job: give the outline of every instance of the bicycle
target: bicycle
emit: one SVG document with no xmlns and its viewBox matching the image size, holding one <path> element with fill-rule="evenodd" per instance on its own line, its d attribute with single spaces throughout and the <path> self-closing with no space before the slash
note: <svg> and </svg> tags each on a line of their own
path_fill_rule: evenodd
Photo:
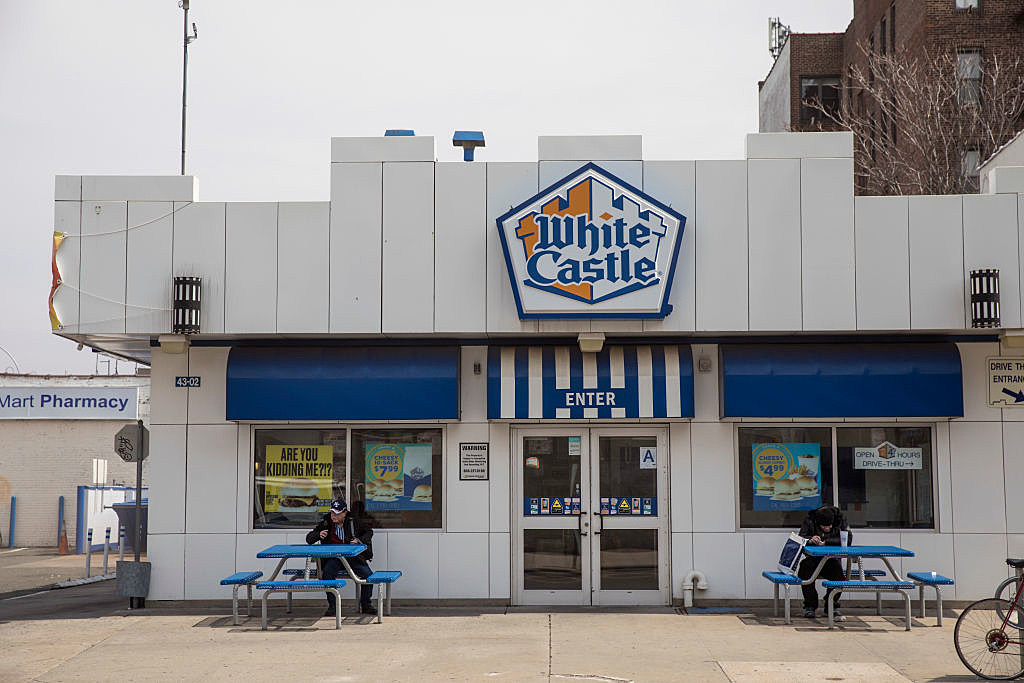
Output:
<svg viewBox="0 0 1024 683">
<path fill-rule="evenodd" d="M 1024 559 L 1007 558 L 1006 563 L 1015 569 L 1015 576 L 1001 583 L 996 592 L 996 597 L 979 600 L 966 607 L 957 620 L 954 632 L 954 645 L 959 658 L 970 671 L 981 678 L 991 680 L 1010 680 L 1024 675 L 1024 642 L 1023 636 L 1024 614 Z M 1014 586 L 1012 600 L 1001 597 L 1010 585 Z"/>
</svg>

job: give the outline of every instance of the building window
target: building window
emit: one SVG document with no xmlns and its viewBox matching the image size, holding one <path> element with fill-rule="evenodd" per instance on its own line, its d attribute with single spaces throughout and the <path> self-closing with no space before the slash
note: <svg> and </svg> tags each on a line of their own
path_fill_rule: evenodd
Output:
<svg viewBox="0 0 1024 683">
<path fill-rule="evenodd" d="M 415 428 L 361 429 L 332 428 L 328 429 L 257 429 L 254 434 L 253 529 L 310 529 L 327 512 L 332 498 L 343 497 L 377 528 L 412 529 L 442 528 L 442 429 Z"/>
<path fill-rule="evenodd" d="M 962 50 L 957 52 L 957 70 L 958 98 L 961 104 L 967 104 L 976 105 L 981 103 L 982 54 L 980 50 Z"/>
<path fill-rule="evenodd" d="M 980 151 L 976 148 L 966 148 L 961 155 L 961 173 L 964 178 L 964 192 L 978 192 L 979 188 L 979 179 Z"/>
<path fill-rule="evenodd" d="M 954 0 L 954 6 L 955 10 L 969 12 L 978 10 L 980 5 L 980 0 Z"/>
<path fill-rule="evenodd" d="M 834 116 L 839 112 L 841 89 L 840 77 L 836 76 L 824 77 L 801 78 L 801 122 L 806 124 L 821 121 L 824 117 L 818 106 L 826 112 Z"/>
<path fill-rule="evenodd" d="M 738 455 L 740 522 L 742 528 L 797 528 L 809 511 L 827 503 L 840 507 L 853 528 L 934 528 L 934 498 L 932 454 L 932 429 L 927 426 L 780 426 L 738 427 Z"/>
<path fill-rule="evenodd" d="M 885 16 L 880 21 L 880 51 L 883 55 L 887 53 L 887 41 L 888 37 L 887 32 L 887 22 Z"/>
<path fill-rule="evenodd" d="M 893 51 L 896 49 L 896 12 L 895 3 L 890 6 L 889 16 L 890 15 L 889 27 L 890 33 L 890 44 Z"/>
</svg>

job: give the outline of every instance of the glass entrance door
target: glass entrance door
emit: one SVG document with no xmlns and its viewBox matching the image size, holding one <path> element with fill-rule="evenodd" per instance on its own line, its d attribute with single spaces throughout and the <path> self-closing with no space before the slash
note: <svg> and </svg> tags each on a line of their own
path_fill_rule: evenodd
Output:
<svg viewBox="0 0 1024 683">
<path fill-rule="evenodd" d="M 516 521 L 514 584 L 516 604 L 670 604 L 668 571 L 667 436 L 665 428 L 537 428 L 514 430 L 517 475 L 513 514 Z"/>
</svg>

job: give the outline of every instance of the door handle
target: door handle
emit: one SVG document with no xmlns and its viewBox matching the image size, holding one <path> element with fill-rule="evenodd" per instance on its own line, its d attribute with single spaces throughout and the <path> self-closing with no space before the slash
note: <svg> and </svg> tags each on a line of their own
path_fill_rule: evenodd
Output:
<svg viewBox="0 0 1024 683">
<path fill-rule="evenodd" d="M 584 531 L 584 527 L 589 527 L 589 522 L 583 523 L 584 515 L 582 514 L 578 516 L 579 533 L 582 538 L 588 535 L 588 531 Z"/>
<path fill-rule="evenodd" d="M 594 535 L 600 535 L 603 530 L 603 519 L 601 515 L 600 511 L 595 511 L 593 514 L 599 518 L 600 522 L 600 528 L 595 528 Z"/>
</svg>

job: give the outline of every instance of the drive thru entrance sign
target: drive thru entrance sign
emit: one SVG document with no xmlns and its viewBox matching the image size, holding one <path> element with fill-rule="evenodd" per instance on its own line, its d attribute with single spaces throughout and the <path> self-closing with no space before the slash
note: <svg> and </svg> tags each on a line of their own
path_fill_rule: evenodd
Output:
<svg viewBox="0 0 1024 683">
<path fill-rule="evenodd" d="M 988 375 L 988 406 L 993 407 L 1024 407 L 1024 358 L 991 357 L 987 359 Z"/>
</svg>

